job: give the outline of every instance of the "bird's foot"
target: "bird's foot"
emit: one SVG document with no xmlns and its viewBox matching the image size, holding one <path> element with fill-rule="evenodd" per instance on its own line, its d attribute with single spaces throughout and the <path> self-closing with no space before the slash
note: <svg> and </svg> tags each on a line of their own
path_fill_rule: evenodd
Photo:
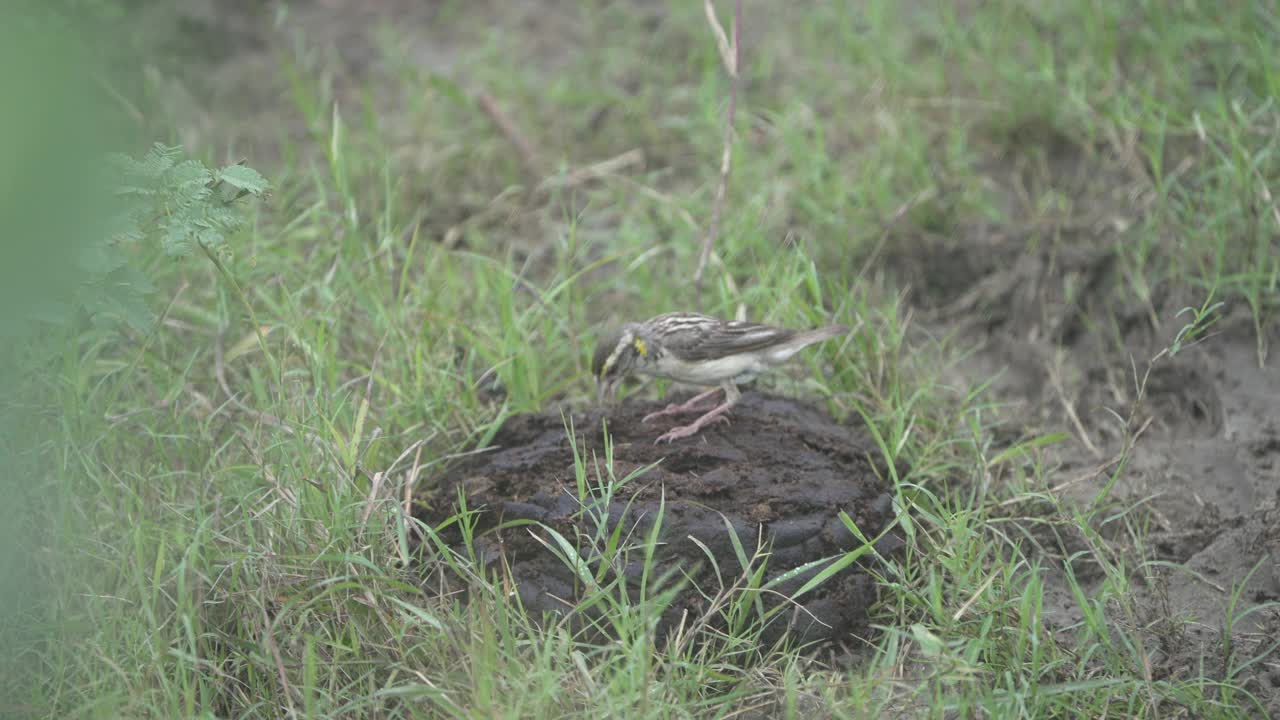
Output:
<svg viewBox="0 0 1280 720">
<path fill-rule="evenodd" d="M 690 406 L 686 403 L 681 405 L 673 404 L 669 404 L 662 410 L 650 413 L 643 417 L 641 423 L 646 424 L 662 418 L 706 410 L 711 408 L 705 405 Z"/>
<path fill-rule="evenodd" d="M 721 391 L 719 387 L 693 397 L 682 404 L 669 404 L 662 410 L 651 413 L 643 417 L 641 422 L 645 424 L 664 417 L 703 411 L 709 409 L 702 401 Z"/>
<path fill-rule="evenodd" d="M 699 418 L 691 424 L 673 428 L 655 439 L 654 443 L 659 444 L 666 442 L 670 443 L 676 440 L 692 436 L 708 425 L 719 423 L 729 424 L 731 421 L 727 414 L 729 409 L 729 405 L 721 405 Z"/>
</svg>

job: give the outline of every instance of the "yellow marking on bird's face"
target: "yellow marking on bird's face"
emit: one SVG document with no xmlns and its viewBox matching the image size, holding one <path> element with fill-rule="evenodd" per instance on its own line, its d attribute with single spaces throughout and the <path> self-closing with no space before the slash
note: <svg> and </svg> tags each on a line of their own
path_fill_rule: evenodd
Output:
<svg viewBox="0 0 1280 720">
<path fill-rule="evenodd" d="M 647 357 L 647 346 L 643 339 L 639 338 L 635 338 L 633 341 L 633 346 L 638 353 L 643 357 Z"/>
</svg>

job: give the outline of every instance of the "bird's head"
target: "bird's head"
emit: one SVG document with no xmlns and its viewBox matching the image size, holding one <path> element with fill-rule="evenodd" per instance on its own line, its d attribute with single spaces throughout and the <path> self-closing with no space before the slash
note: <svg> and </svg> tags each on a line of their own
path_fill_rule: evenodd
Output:
<svg viewBox="0 0 1280 720">
<path fill-rule="evenodd" d="M 638 365 L 642 365 L 650 352 L 650 344 L 635 325 L 628 325 L 619 332 L 603 338 L 596 347 L 592 363 L 592 372 L 597 382 L 598 400 L 602 402 L 614 392 L 618 384 L 635 370 Z"/>
</svg>

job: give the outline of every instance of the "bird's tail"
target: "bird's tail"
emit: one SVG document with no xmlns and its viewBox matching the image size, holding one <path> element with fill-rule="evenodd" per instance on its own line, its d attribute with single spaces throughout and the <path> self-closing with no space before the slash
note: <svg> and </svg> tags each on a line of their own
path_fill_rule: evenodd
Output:
<svg viewBox="0 0 1280 720">
<path fill-rule="evenodd" d="M 845 325 L 831 325 L 824 327 L 800 332 L 796 334 L 792 341 L 800 347 L 803 347 L 830 339 L 848 334 L 851 329 Z"/>
<path fill-rule="evenodd" d="M 850 332 L 850 327 L 843 325 L 833 325 L 799 332 L 771 353 L 772 362 L 783 362 L 804 348 L 817 343 L 845 335 Z"/>
</svg>

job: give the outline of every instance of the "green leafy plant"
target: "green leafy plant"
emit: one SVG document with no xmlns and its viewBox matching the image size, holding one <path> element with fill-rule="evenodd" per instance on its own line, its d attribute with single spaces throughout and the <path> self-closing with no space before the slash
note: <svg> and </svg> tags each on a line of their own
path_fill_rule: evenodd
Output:
<svg viewBox="0 0 1280 720">
<path fill-rule="evenodd" d="M 269 193 L 269 184 L 260 173 L 240 163 L 214 169 L 185 156 L 183 149 L 156 144 L 138 159 L 117 152 L 106 156 L 75 154 L 71 148 L 53 154 L 42 170 L 38 156 L 25 158 L 22 163 L 38 171 L 23 182 L 18 170 L 11 169 L 7 177 L 18 193 L 6 199 L 5 228 L 8 240 L 2 269 L 5 316 L 0 322 L 0 336 L 31 335 L 44 322 L 82 329 L 85 322 L 109 328 L 122 321 L 143 332 L 154 326 L 155 315 L 146 299 L 155 289 L 146 268 L 157 247 L 168 257 L 181 258 L 199 250 L 208 256 L 224 277 L 231 252 L 227 239 L 247 224 L 246 203 Z"/>
<path fill-rule="evenodd" d="M 107 169 L 111 171 L 117 204 L 108 231 L 100 243 L 89 245 L 81 255 L 81 268 L 94 277 L 88 286 L 97 292 L 84 293 L 80 298 L 83 308 L 93 316 L 118 315 L 140 330 L 149 327 L 153 318 L 142 297 L 153 289 L 146 277 L 129 262 L 128 247 L 142 241 L 157 240 L 168 257 L 184 258 L 199 248 L 218 264 L 228 261 L 232 252 L 226 238 L 246 224 L 242 200 L 265 196 L 270 185 L 260 173 L 240 163 L 213 170 L 197 160 L 185 159 L 181 148 L 156 144 L 140 159 L 117 153 L 107 157 Z"/>
</svg>

